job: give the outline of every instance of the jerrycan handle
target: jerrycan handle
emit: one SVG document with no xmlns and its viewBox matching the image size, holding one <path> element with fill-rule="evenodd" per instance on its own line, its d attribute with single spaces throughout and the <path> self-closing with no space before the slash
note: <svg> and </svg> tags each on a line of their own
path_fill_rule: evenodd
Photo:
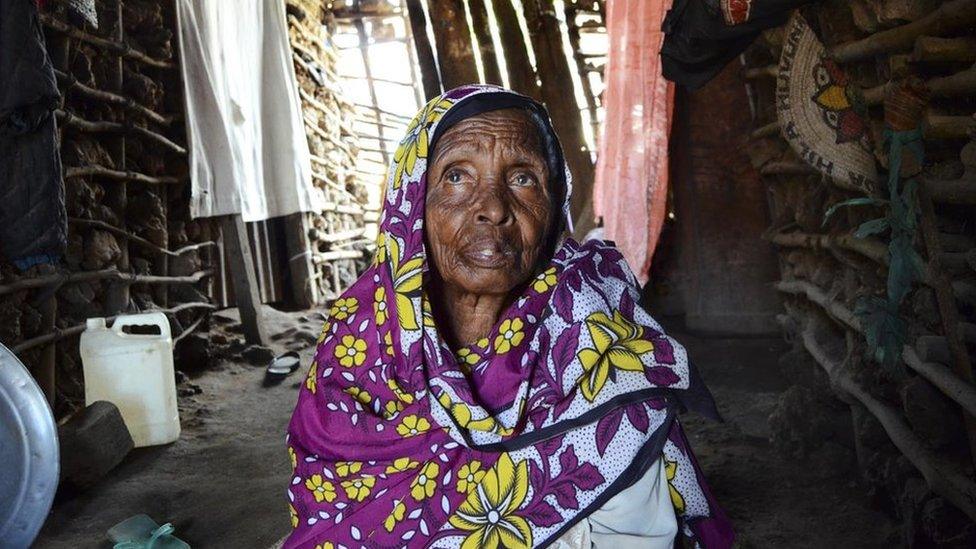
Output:
<svg viewBox="0 0 976 549">
<path fill-rule="evenodd" d="M 164 313 L 157 312 L 155 313 L 148 313 L 118 316 L 113 323 L 112 330 L 121 337 L 145 337 L 169 339 L 171 335 L 169 320 Z M 130 334 L 123 331 L 125 326 L 157 326 L 160 331 L 160 336 L 152 335 Z"/>
</svg>

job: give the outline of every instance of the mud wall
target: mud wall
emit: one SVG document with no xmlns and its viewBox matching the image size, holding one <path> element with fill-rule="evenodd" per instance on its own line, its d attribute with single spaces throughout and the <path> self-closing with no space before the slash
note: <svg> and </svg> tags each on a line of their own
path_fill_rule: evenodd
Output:
<svg viewBox="0 0 976 549">
<path fill-rule="evenodd" d="M 209 223 L 190 220 L 182 92 L 174 51 L 175 22 L 171 3 L 141 0 L 97 1 L 98 28 L 68 12 L 64 3 L 46 3 L 41 15 L 49 53 L 57 71 L 62 100 L 57 112 L 69 228 L 67 252 L 60 266 L 41 265 L 23 273 L 7 263 L 0 266 L 0 340 L 18 354 L 32 369 L 39 382 L 57 396 L 54 400 L 59 416 L 84 401 L 77 338 L 87 317 L 153 310 L 166 310 L 176 336 L 198 325 L 210 307 L 206 287 L 212 238 Z"/>
</svg>

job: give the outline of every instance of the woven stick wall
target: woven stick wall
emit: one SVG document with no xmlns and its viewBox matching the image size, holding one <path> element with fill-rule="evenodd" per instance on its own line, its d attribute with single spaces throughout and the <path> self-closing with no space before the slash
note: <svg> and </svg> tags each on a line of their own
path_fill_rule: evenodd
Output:
<svg viewBox="0 0 976 549">
<path fill-rule="evenodd" d="M 168 311 L 176 338 L 198 327 L 211 307 L 207 288 L 213 244 L 210 223 L 189 220 L 189 199 L 181 88 L 172 39 L 176 23 L 171 4 L 143 0 L 97 1 L 98 29 L 67 15 L 64 3 L 48 3 L 42 17 L 47 47 L 57 72 L 63 102 L 57 112 L 69 227 L 67 252 L 61 266 L 36 266 L 24 274 L 5 264 L 0 271 L 0 340 L 25 361 L 42 387 L 48 390 L 60 415 L 84 400 L 77 337 L 87 317 L 156 310 Z"/>
<path fill-rule="evenodd" d="M 371 174 L 363 172 L 357 159 L 360 149 L 357 136 L 353 129 L 354 105 L 342 93 L 336 71 L 338 53 L 331 39 L 336 27 L 332 12 L 325 9 L 322 2 L 310 0 L 290 0 L 287 4 L 289 30 L 312 161 L 314 184 L 322 190 L 327 198 L 327 206 L 323 211 L 305 215 L 289 240 L 295 241 L 291 247 L 296 253 L 290 261 L 294 289 L 305 294 L 296 301 L 309 307 L 333 299 L 355 279 L 364 263 L 368 260 L 373 245 L 367 225 L 377 221 L 377 204 L 369 204 L 369 196 L 364 186 L 376 183 L 368 179 Z"/>
<path fill-rule="evenodd" d="M 758 111 L 750 156 L 767 183 L 773 220 L 767 237 L 779 247 L 782 279 L 775 287 L 783 295 L 785 310 L 780 322 L 797 348 L 782 360 L 790 378 L 798 381 L 770 420 L 776 445 L 797 455 L 823 455 L 824 438 L 852 449 L 864 477 L 903 521 L 908 544 L 972 544 L 976 517 L 976 483 L 972 482 L 976 440 L 976 392 L 972 370 L 976 333 L 976 148 L 973 138 L 976 85 L 975 2 L 960 0 L 941 3 L 884 0 L 868 2 L 823 2 L 801 12 L 842 73 L 822 64 L 822 79 L 803 97 L 788 93 L 792 81 L 776 63 L 801 47 L 801 32 L 790 26 L 767 32 L 745 56 Z M 837 130 L 821 142 L 827 149 L 840 146 L 862 119 L 874 137 L 867 159 L 879 175 L 873 184 L 837 173 L 829 177 L 820 173 L 846 159 L 817 153 L 816 138 L 801 148 L 794 122 L 782 127 L 776 114 L 788 102 L 802 99 L 820 104 L 827 125 Z M 889 180 L 897 153 L 903 156 L 896 176 Z M 863 118 L 850 117 L 863 106 Z M 911 132 L 921 126 L 923 140 Z"/>
</svg>

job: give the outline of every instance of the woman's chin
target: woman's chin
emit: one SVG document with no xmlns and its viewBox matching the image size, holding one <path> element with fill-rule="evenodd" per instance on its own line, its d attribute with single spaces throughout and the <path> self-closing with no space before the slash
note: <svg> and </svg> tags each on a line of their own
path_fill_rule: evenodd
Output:
<svg viewBox="0 0 976 549">
<path fill-rule="evenodd" d="M 508 261 L 495 265 L 485 266 L 474 263 L 464 262 L 464 276 L 463 280 L 456 281 L 456 285 L 473 294 L 499 294 L 508 293 L 527 277 L 518 272 L 514 261 Z"/>
</svg>

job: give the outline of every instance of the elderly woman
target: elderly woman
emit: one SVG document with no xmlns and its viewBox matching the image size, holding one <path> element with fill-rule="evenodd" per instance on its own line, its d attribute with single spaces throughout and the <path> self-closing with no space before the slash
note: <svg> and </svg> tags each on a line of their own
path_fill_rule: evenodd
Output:
<svg viewBox="0 0 976 549">
<path fill-rule="evenodd" d="M 333 305 L 289 428 L 288 441 L 294 472 L 288 491 L 293 528 L 285 548 L 400 547 L 474 548 L 585 547 L 643 548 L 672 547 L 679 529 L 694 546 L 728 547 L 733 537 L 726 518 L 712 500 L 675 415 L 684 406 L 715 411 L 682 350 L 640 306 L 634 277 L 612 244 L 600 241 L 576 242 L 567 236 L 570 177 L 545 109 L 529 98 L 492 86 L 464 86 L 434 99 L 415 117 L 396 153 L 385 195 L 374 265 Z"/>
</svg>

